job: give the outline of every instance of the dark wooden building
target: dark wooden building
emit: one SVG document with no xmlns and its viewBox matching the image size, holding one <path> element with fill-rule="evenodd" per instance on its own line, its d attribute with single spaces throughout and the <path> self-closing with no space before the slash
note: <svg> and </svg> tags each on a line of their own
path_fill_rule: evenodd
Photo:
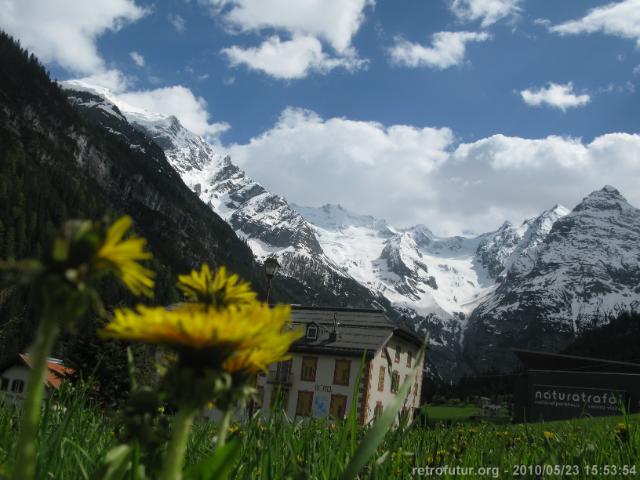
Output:
<svg viewBox="0 0 640 480">
<path fill-rule="evenodd" d="M 513 351 L 524 366 L 525 372 L 516 378 L 514 388 L 514 407 L 513 416 L 515 422 L 560 420 L 584 416 L 620 415 L 624 410 L 634 413 L 640 411 L 640 364 L 533 351 L 514 349 Z"/>
</svg>

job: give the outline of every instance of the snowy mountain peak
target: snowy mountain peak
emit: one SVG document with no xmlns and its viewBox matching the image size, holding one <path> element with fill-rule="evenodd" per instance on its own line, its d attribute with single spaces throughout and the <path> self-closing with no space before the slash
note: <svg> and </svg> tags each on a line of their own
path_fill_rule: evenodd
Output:
<svg viewBox="0 0 640 480">
<path fill-rule="evenodd" d="M 559 216 L 562 216 L 566 215 L 571 212 L 570 211 L 569 209 L 560 204 L 557 204 L 547 212 L 551 213 L 549 214 L 555 214 Z"/>
<path fill-rule="evenodd" d="M 606 185 L 601 189 L 593 192 L 583 199 L 581 203 L 574 209 L 574 212 L 579 212 L 587 210 L 602 211 L 613 210 L 621 211 L 626 209 L 633 208 L 627 201 L 625 197 L 621 195 L 619 191 L 612 186 Z"/>
<path fill-rule="evenodd" d="M 294 204 L 290 205 L 309 222 L 318 227 L 330 230 L 338 230 L 351 227 L 364 228 L 370 228 L 381 231 L 389 229 L 386 220 L 376 219 L 374 216 L 358 214 L 350 211 L 339 204 L 326 204 L 320 207 L 306 207 Z"/>
</svg>

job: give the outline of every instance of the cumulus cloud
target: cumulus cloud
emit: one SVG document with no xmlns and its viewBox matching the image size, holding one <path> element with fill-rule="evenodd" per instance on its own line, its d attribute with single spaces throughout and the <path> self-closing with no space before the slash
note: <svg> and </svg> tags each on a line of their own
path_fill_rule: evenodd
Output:
<svg viewBox="0 0 640 480">
<path fill-rule="evenodd" d="M 439 69 L 444 69 L 463 63 L 466 51 L 466 44 L 470 42 L 481 42 L 489 39 L 490 35 L 484 32 L 446 32 L 434 33 L 431 46 L 426 46 L 408 41 L 398 36 L 389 51 L 392 62 L 398 65 L 410 67 L 429 67 Z"/>
<path fill-rule="evenodd" d="M 194 95 L 191 89 L 178 85 L 149 90 L 123 92 L 116 95 L 116 104 L 121 103 L 128 104 L 127 111 L 133 107 L 155 113 L 166 115 L 175 115 L 185 127 L 197 134 L 204 136 L 213 141 L 223 132 L 229 128 L 228 123 L 211 123 L 207 102 L 201 97 Z"/>
<path fill-rule="evenodd" d="M 144 67 L 145 63 L 145 61 L 144 56 L 139 53 L 135 51 L 131 51 L 133 52 L 130 52 L 130 56 L 134 63 L 139 67 Z"/>
<path fill-rule="evenodd" d="M 573 90 L 573 84 L 570 82 L 566 84 L 558 84 L 551 82 L 545 86 L 538 89 L 526 89 L 520 92 L 520 94 L 525 103 L 532 106 L 538 106 L 547 105 L 565 111 L 569 108 L 573 108 L 583 106 L 589 103 L 591 99 L 590 95 L 586 94 L 576 94 Z"/>
<path fill-rule="evenodd" d="M 230 154 L 249 174 L 275 192 L 298 204 L 316 206 L 329 202 L 338 203 L 358 212 L 373 214 L 399 226 L 423 223 L 441 234 L 458 234 L 469 229 L 480 232 L 496 228 L 505 220 L 519 222 L 540 212 L 558 202 L 572 208 L 587 194 L 608 183 L 618 187 L 635 205 L 640 205 L 640 194 L 636 187 L 640 165 L 640 135 L 621 133 L 604 134 L 587 143 L 578 138 L 554 136 L 532 139 L 497 135 L 458 145 L 451 129 L 397 125 L 386 126 L 380 123 L 336 118 L 324 119 L 312 111 L 287 108 L 273 127 L 244 145 L 233 145 L 228 148 Z"/>
<path fill-rule="evenodd" d="M 288 41 L 281 41 L 279 37 L 273 36 L 263 42 L 259 47 L 246 49 L 236 46 L 223 49 L 222 53 L 227 56 L 232 66 L 245 65 L 251 69 L 259 71 L 280 79 L 296 79 L 306 77 L 311 71 L 326 73 L 338 67 L 353 70 L 359 68 L 363 65 L 363 60 L 350 57 L 332 57 L 323 52 L 322 45 L 314 36 L 296 36 Z"/>
<path fill-rule="evenodd" d="M 178 85 L 147 90 L 134 90 L 129 79 L 117 70 L 109 70 L 107 72 L 76 79 L 67 80 L 61 83 L 70 88 L 90 89 L 106 97 L 120 107 L 123 111 L 134 112 L 147 112 L 164 115 L 175 115 L 184 126 L 197 134 L 205 137 L 212 143 L 219 144 L 219 135 L 230 128 L 226 122 L 212 122 L 208 104 L 204 98 L 197 96 L 187 87 Z"/>
<path fill-rule="evenodd" d="M 111 92 L 117 93 L 125 91 L 131 84 L 130 80 L 120 71 L 115 69 L 112 69 L 103 71 L 84 77 L 63 82 L 62 83 L 76 82 L 105 89 Z"/>
<path fill-rule="evenodd" d="M 186 23 L 185 19 L 181 16 L 177 14 L 169 14 L 167 18 L 172 25 L 176 31 L 180 33 L 184 31 L 186 27 Z"/>
<path fill-rule="evenodd" d="M 590 33 L 600 32 L 609 35 L 635 40 L 640 48 L 640 0 L 625 0 L 620 2 L 610 3 L 606 5 L 592 9 L 584 16 L 578 19 L 569 21 L 553 26 L 548 26 L 550 31 L 563 35 L 589 34 Z"/>
<path fill-rule="evenodd" d="M 246 48 L 236 45 L 223 49 L 222 53 L 229 59 L 232 65 L 244 64 L 251 68 L 282 79 L 302 78 L 311 72 L 325 73 L 337 67 L 343 67 L 352 70 L 363 66 L 366 62 L 357 58 L 357 53 L 352 45 L 352 40 L 365 18 L 364 12 L 367 6 L 373 5 L 373 0 L 248 0 L 202 0 L 212 6 L 214 13 L 231 29 L 242 32 L 268 33 L 269 37 L 263 39 L 259 46 Z M 323 41 L 335 52 L 330 54 L 323 50 Z"/>
<path fill-rule="evenodd" d="M 209 0 L 226 23 L 243 31 L 260 31 L 266 29 L 276 29 L 299 34 L 315 36 L 328 42 L 337 52 L 345 52 L 350 48 L 352 36 L 358 31 L 364 19 L 364 9 L 369 5 L 373 5 L 373 0 Z"/>
<path fill-rule="evenodd" d="M 480 21 L 483 28 L 488 27 L 502 19 L 517 16 L 521 10 L 520 6 L 521 0 L 453 0 L 450 5 L 451 10 L 460 21 L 469 22 Z"/>
<path fill-rule="evenodd" d="M 245 167 L 250 174 L 276 192 L 284 195 L 293 202 L 310 205 L 320 205 L 329 201 L 376 212 L 383 215 L 393 212 L 395 216 L 407 209 L 406 216 L 417 206 L 416 202 L 429 199 L 430 191 L 423 181 L 447 158 L 446 149 L 453 140 L 452 132 L 446 128 L 420 128 L 404 125 L 385 126 L 375 122 L 356 121 L 342 118 L 323 119 L 312 111 L 288 108 L 283 113 L 275 126 L 245 145 L 234 145 L 228 148 L 234 161 Z"/>
<path fill-rule="evenodd" d="M 146 10 L 136 5 L 135 0 L 103 0 L 96 2 L 69 0 L 1 0 L 0 5 L 0 27 L 20 40 L 23 46 L 34 52 L 45 63 L 54 62 L 69 70 L 82 74 L 92 74 L 106 70 L 104 63 L 96 48 L 96 40 L 102 34 L 108 31 L 117 31 L 128 23 L 136 21 L 145 15 Z"/>
</svg>

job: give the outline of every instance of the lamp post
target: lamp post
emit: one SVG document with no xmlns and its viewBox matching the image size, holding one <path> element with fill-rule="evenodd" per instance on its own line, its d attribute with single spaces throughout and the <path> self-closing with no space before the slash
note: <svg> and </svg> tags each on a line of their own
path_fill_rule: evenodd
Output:
<svg viewBox="0 0 640 480">
<path fill-rule="evenodd" d="M 269 300 L 272 280 L 280 266 L 280 265 L 275 257 L 269 257 L 264 261 L 265 273 L 267 278 L 267 282 L 266 301 L 269 305 Z"/>
</svg>

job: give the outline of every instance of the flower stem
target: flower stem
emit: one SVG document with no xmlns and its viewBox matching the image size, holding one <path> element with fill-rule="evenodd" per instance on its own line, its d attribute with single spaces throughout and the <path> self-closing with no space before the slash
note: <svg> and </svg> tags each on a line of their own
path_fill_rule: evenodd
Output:
<svg viewBox="0 0 640 480">
<path fill-rule="evenodd" d="M 192 424 L 195 416 L 196 410 L 189 408 L 180 408 L 175 418 L 173 434 L 167 449 L 160 480 L 180 480 L 182 477 L 182 468 L 184 460 L 184 456 Z"/>
<path fill-rule="evenodd" d="M 228 408 L 225 412 L 221 420 L 220 425 L 220 429 L 217 442 L 216 449 L 221 447 L 225 445 L 228 431 L 232 414 L 232 409 Z"/>
<path fill-rule="evenodd" d="M 37 439 L 44 389 L 47 360 L 59 331 L 59 326 L 56 318 L 45 315 L 38 327 L 31 354 L 31 372 L 28 380 L 24 402 L 22 408 L 22 414 L 20 430 L 16 449 L 17 453 L 16 466 L 13 478 L 17 480 L 30 480 L 35 478 L 36 466 Z"/>
</svg>

